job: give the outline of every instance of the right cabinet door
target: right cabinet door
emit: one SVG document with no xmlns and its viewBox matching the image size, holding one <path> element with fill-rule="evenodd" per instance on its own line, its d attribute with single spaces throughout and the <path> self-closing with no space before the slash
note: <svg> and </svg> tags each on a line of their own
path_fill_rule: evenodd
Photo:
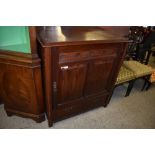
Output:
<svg viewBox="0 0 155 155">
<path fill-rule="evenodd" d="M 108 92 L 109 86 L 111 85 L 112 79 L 115 71 L 115 67 L 117 58 L 115 54 L 114 56 L 108 56 L 98 59 L 96 59 L 92 61 L 89 63 L 89 67 L 88 69 L 86 82 L 85 93 L 86 97 L 88 95 L 95 94 L 101 92 L 109 93 Z"/>
</svg>

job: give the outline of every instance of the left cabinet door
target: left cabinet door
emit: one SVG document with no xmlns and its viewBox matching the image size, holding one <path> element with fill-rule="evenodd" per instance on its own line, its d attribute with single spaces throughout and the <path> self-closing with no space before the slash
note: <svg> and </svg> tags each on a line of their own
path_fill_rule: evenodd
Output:
<svg viewBox="0 0 155 155">
<path fill-rule="evenodd" d="M 87 63 L 80 63 L 75 62 L 77 63 L 61 64 L 59 64 L 58 79 L 57 96 L 57 104 L 64 104 L 68 102 L 69 101 L 75 100 L 80 98 L 83 97 L 85 81 L 86 77 L 87 67 Z"/>
</svg>

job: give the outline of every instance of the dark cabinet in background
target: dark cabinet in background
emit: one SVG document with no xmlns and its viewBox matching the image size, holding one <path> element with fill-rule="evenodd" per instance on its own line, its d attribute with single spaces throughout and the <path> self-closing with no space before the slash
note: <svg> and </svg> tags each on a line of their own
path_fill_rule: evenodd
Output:
<svg viewBox="0 0 155 155">
<path fill-rule="evenodd" d="M 68 27 L 47 27 L 45 28 L 38 28 L 38 35 L 39 53 L 41 57 L 42 61 L 42 70 L 45 96 L 46 110 L 50 126 L 54 122 L 71 116 L 88 110 L 100 106 L 106 106 L 110 99 L 112 93 L 119 69 L 122 63 L 124 57 L 128 39 L 123 36 L 128 32 L 128 27 L 115 27 L 113 31 L 112 27 Z"/>
</svg>

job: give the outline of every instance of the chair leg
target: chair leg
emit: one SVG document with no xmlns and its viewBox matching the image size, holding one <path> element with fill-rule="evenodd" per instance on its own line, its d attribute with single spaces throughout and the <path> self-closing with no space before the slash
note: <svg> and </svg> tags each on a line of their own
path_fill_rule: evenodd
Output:
<svg viewBox="0 0 155 155">
<path fill-rule="evenodd" d="M 144 84 L 141 90 L 142 92 L 144 90 L 148 82 L 145 78 L 145 80 Z"/>
<path fill-rule="evenodd" d="M 151 76 L 151 74 L 149 75 L 147 75 L 145 81 L 146 81 L 148 85 L 147 84 L 146 90 L 148 90 L 150 88 L 151 84 L 149 81 L 149 80 Z"/>
<path fill-rule="evenodd" d="M 148 64 L 150 57 L 150 56 L 152 52 L 151 50 L 148 50 L 148 52 L 145 64 L 146 66 Z"/>
<path fill-rule="evenodd" d="M 151 85 L 151 84 L 149 81 L 148 84 L 146 88 L 147 91 L 150 87 Z"/>
<path fill-rule="evenodd" d="M 133 81 L 129 81 L 129 83 L 126 93 L 125 97 L 129 96 L 133 87 L 135 80 L 131 80 Z"/>
</svg>

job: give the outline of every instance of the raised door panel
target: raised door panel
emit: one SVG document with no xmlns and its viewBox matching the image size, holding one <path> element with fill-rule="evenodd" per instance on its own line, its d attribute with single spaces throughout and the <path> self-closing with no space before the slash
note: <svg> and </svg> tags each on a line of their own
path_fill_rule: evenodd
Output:
<svg viewBox="0 0 155 155">
<path fill-rule="evenodd" d="M 91 62 L 90 62 L 88 71 L 86 83 L 85 94 L 86 96 L 89 95 L 96 93 L 103 92 L 107 93 L 108 91 L 108 86 L 111 80 L 112 76 L 112 71 L 115 63 L 115 58 L 113 57 L 108 57 L 110 58 L 106 58 L 94 60 Z"/>
<path fill-rule="evenodd" d="M 73 64 L 61 65 L 59 67 L 59 76 L 58 81 L 57 100 L 57 104 L 64 104 L 69 101 L 81 98 L 83 95 L 85 79 L 86 79 L 87 64 L 85 63 L 71 63 Z"/>
</svg>

